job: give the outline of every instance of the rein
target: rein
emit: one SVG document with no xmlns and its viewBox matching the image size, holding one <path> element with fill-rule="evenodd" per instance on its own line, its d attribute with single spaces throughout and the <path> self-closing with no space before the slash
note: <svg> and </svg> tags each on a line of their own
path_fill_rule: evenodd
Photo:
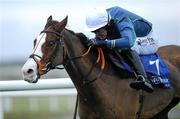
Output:
<svg viewBox="0 0 180 119">
<path fill-rule="evenodd" d="M 83 79 L 83 84 L 86 85 L 91 83 L 100 78 L 102 74 L 105 67 L 105 59 L 104 54 L 102 48 L 98 48 L 98 56 L 95 63 L 94 63 L 90 69 L 91 70 L 87 73 L 88 74 L 84 76 Z M 90 75 L 90 74 L 95 66 L 96 64 L 100 64 L 101 71 L 100 72 L 96 78 L 92 80 L 89 81 L 85 79 Z M 82 58 L 88 55 L 92 47 L 93 46 L 90 46 L 87 51 L 82 54 L 82 55 L 75 57 L 69 58 L 66 62 L 64 66 L 65 68 L 67 64 L 68 66 L 68 63 L 72 61 L 77 59 Z"/>
<path fill-rule="evenodd" d="M 98 48 L 98 56 L 95 63 L 93 65 L 90 70 L 87 74 L 87 76 L 86 74 L 83 78 L 83 84 L 86 85 L 93 83 L 95 81 L 101 77 L 104 69 L 105 67 L 105 59 L 104 54 L 102 48 Z M 101 60 L 101 70 L 97 77 L 94 79 L 89 81 L 85 79 L 87 78 L 85 77 L 88 77 L 92 71 L 95 66 L 95 65 L 100 63 Z M 92 46 L 90 46 L 86 52 L 81 55 L 77 57 L 70 58 L 66 64 L 67 66 L 68 62 L 69 62 L 75 59 L 78 59 L 83 57 L 89 54 L 90 51 Z M 78 95 L 77 93 L 75 108 L 74 112 L 73 119 L 76 119 L 77 115 L 78 102 L 79 98 L 78 99 Z M 84 99 L 85 103 L 87 100 L 85 97 Z"/>
<path fill-rule="evenodd" d="M 105 59 L 104 54 L 102 48 L 98 48 L 98 56 L 95 63 L 93 65 L 90 70 L 87 74 L 87 75 L 84 76 L 83 80 L 83 84 L 86 85 L 90 84 L 91 83 L 100 78 L 102 74 L 105 67 Z M 100 72 L 97 77 L 92 80 L 86 80 L 86 77 L 88 77 L 92 71 L 96 64 L 100 64 L 101 71 Z"/>
</svg>

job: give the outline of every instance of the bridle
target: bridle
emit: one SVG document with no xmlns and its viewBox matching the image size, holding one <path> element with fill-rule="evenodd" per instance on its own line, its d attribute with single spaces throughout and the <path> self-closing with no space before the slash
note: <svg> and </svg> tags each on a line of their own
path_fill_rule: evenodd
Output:
<svg viewBox="0 0 180 119">
<path fill-rule="evenodd" d="M 62 38 L 63 37 L 61 33 L 54 31 L 43 30 L 43 31 L 40 32 L 43 33 L 52 33 L 58 36 L 59 38 L 55 40 L 51 41 L 50 41 L 53 45 L 54 43 L 54 46 L 52 50 L 53 50 L 49 59 L 47 60 L 49 61 L 42 60 L 44 59 L 40 56 L 36 54 L 34 54 L 34 53 L 29 56 L 31 58 L 36 62 L 38 71 L 38 77 L 39 79 L 41 75 L 44 74 L 53 69 L 65 69 L 60 67 L 59 67 L 53 64 L 52 61 L 55 57 L 57 50 L 58 52 L 59 45 L 62 46 L 63 50 L 63 61 L 65 57 L 64 46 L 64 42 Z M 41 60 L 36 59 L 38 58 Z"/>
</svg>

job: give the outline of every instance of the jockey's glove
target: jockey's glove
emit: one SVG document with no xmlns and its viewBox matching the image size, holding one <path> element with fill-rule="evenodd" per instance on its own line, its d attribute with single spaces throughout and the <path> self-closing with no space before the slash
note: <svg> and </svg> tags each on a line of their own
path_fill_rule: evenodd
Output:
<svg viewBox="0 0 180 119">
<path fill-rule="evenodd" d="M 87 39 L 86 44 L 85 42 L 86 46 L 90 47 L 88 46 L 94 46 L 94 45 L 96 41 L 96 39 Z"/>
<path fill-rule="evenodd" d="M 99 47 L 103 47 L 107 46 L 107 42 L 103 40 L 98 40 L 94 38 L 93 39 L 89 39 L 88 47 L 89 46 L 94 46 Z"/>
<path fill-rule="evenodd" d="M 107 42 L 103 40 L 97 40 L 95 46 L 99 47 L 103 47 L 107 46 Z"/>
</svg>

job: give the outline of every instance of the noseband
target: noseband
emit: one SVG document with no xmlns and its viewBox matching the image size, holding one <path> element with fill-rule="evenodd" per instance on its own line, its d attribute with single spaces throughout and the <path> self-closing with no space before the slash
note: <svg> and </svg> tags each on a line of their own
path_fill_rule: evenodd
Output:
<svg viewBox="0 0 180 119">
<path fill-rule="evenodd" d="M 49 41 L 54 44 L 56 45 L 54 47 L 52 53 L 49 59 L 48 60 L 48 61 L 43 60 L 43 58 L 36 54 L 34 54 L 34 53 L 29 56 L 31 58 L 36 62 L 38 71 L 38 77 L 42 76 L 41 75 L 46 73 L 52 69 L 63 69 L 65 68 L 61 68 L 56 66 L 52 63 L 52 61 L 55 57 L 55 55 L 59 47 L 58 47 L 59 45 L 62 46 L 63 50 L 63 62 L 64 60 L 65 55 L 64 50 L 64 41 L 62 40 L 62 36 L 63 37 L 61 33 L 53 31 L 47 31 L 45 30 L 40 33 L 51 33 L 57 35 L 59 38 L 58 39 L 54 41 Z M 41 60 L 36 59 L 38 58 Z"/>
</svg>

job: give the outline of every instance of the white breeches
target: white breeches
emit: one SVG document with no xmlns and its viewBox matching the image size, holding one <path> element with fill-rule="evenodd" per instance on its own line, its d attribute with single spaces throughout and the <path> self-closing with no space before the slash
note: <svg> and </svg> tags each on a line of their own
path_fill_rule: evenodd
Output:
<svg viewBox="0 0 180 119">
<path fill-rule="evenodd" d="M 154 37 L 152 30 L 147 36 L 143 37 L 137 37 L 134 45 L 131 49 L 136 51 L 139 55 L 146 55 L 155 53 L 158 49 L 158 41 L 156 37 Z"/>
</svg>

